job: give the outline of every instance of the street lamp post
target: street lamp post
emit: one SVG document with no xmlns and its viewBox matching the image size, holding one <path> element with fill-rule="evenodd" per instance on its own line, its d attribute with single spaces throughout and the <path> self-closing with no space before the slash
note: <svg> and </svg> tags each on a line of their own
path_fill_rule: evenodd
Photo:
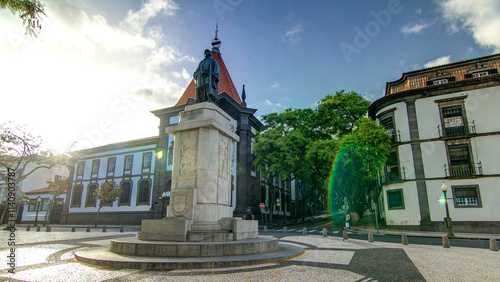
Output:
<svg viewBox="0 0 500 282">
<path fill-rule="evenodd" d="M 163 192 L 161 197 L 163 202 L 162 203 L 162 218 L 165 217 L 165 199 L 170 197 L 170 191 L 165 191 L 167 192 Z"/>
<path fill-rule="evenodd" d="M 278 210 L 278 217 L 277 221 L 279 226 L 279 224 L 280 218 L 279 220 L 280 213 L 279 209 L 280 205 L 280 200 L 278 197 L 276 200 L 276 206 Z"/>
<path fill-rule="evenodd" d="M 35 222 L 34 226 L 37 226 L 38 213 L 39 211 L 41 201 L 41 197 L 39 195 L 36 201 L 37 202 L 36 205 L 37 206 L 36 211 L 36 215 Z"/>
<path fill-rule="evenodd" d="M 450 215 L 449 217 L 448 199 L 446 194 L 448 189 L 448 187 L 443 180 L 443 185 L 442 183 L 441 187 L 442 192 L 443 190 L 445 203 L 446 215 L 446 223 L 448 231 L 447 233 L 447 237 L 450 238 L 454 237 L 454 235 L 452 231 L 451 220 Z"/>
</svg>

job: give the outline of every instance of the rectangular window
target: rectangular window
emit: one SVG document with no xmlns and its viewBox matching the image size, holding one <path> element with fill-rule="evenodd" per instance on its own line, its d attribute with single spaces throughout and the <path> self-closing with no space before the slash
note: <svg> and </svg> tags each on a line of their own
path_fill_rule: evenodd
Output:
<svg viewBox="0 0 500 282">
<path fill-rule="evenodd" d="M 92 174 L 98 174 L 99 170 L 99 168 L 100 160 L 93 160 L 92 163 Z"/>
<path fill-rule="evenodd" d="M 468 133 L 468 128 L 465 124 L 465 120 L 464 113 L 462 105 L 454 105 L 456 106 L 441 107 L 442 118 L 442 122 L 444 130 L 444 136 L 458 136 L 463 135 Z"/>
<path fill-rule="evenodd" d="M 97 185 L 95 184 L 89 184 L 87 187 L 87 191 L 85 207 L 95 207 L 96 205 L 96 201 L 94 195 L 94 191 L 96 191 L 97 187 Z"/>
<path fill-rule="evenodd" d="M 476 184 L 471 186 L 452 186 L 453 196 L 456 208 L 467 207 L 482 207 L 479 191 L 479 188 Z"/>
<path fill-rule="evenodd" d="M 482 72 L 474 73 L 472 74 L 472 78 L 475 78 L 489 75 L 488 71 L 484 71 Z"/>
<path fill-rule="evenodd" d="M 435 80 L 433 81 L 433 85 L 438 85 L 448 83 L 448 79 L 438 79 L 440 80 Z"/>
<path fill-rule="evenodd" d="M 145 169 L 149 169 L 151 166 L 151 162 L 152 154 L 150 153 L 143 153 L 143 159 L 142 168 Z"/>
<path fill-rule="evenodd" d="M 394 152 L 390 152 L 389 156 L 388 156 L 382 181 L 384 183 L 386 183 L 401 180 L 401 176 L 400 171 L 398 159 L 398 152 L 396 151 L 392 151 Z"/>
<path fill-rule="evenodd" d="M 111 157 L 113 158 L 108 158 L 108 161 L 107 172 L 113 172 L 115 171 L 116 157 Z"/>
<path fill-rule="evenodd" d="M 78 176 L 82 176 L 83 175 L 85 162 L 79 162 L 77 166 L 77 174 Z"/>
<path fill-rule="evenodd" d="M 389 116 L 380 119 L 380 125 L 384 127 L 386 129 L 386 133 L 391 136 L 391 140 L 393 143 L 396 142 L 396 136 L 395 132 L 394 121 L 393 116 Z"/>
<path fill-rule="evenodd" d="M 132 169 L 133 155 L 128 155 L 126 156 L 125 157 L 124 166 L 124 170 L 130 170 Z"/>
<path fill-rule="evenodd" d="M 473 163 L 471 159 L 469 148 L 469 143 L 463 144 L 447 145 L 449 160 L 450 170 L 448 175 L 457 177 L 474 175 L 475 173 Z"/>
<path fill-rule="evenodd" d="M 403 189 L 396 189 L 394 190 L 389 190 L 385 193 L 387 193 L 387 198 L 388 208 L 389 210 L 396 209 L 405 209 L 403 193 Z"/>
</svg>

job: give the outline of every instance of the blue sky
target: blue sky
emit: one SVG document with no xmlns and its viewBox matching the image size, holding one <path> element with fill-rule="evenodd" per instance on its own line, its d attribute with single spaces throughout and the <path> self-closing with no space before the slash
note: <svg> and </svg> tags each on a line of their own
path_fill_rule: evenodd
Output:
<svg viewBox="0 0 500 282">
<path fill-rule="evenodd" d="M 245 83 L 248 106 L 258 109 L 260 115 L 290 107 L 314 107 L 316 102 L 326 95 L 343 89 L 355 91 L 372 101 L 383 96 L 386 82 L 398 79 L 402 73 L 435 65 L 450 63 L 500 52 L 500 1 L 492 0 L 471 1 L 462 0 L 416 1 L 406 0 L 350 1 L 178 0 L 119 1 L 115 0 L 42 0 L 46 5 L 47 17 L 43 19 L 41 32 L 37 39 L 26 38 L 20 20 L 8 11 L 0 11 L 0 61 L 1 93 L 6 107 L 0 113 L 0 122 L 26 123 L 46 140 L 46 147 L 63 150 L 73 141 L 77 141 L 77 149 L 156 135 L 158 130 L 158 120 L 149 111 L 172 106 L 182 94 L 206 48 L 210 48 L 217 20 L 219 24 L 219 37 L 222 42 L 221 54 L 239 92 Z"/>
</svg>

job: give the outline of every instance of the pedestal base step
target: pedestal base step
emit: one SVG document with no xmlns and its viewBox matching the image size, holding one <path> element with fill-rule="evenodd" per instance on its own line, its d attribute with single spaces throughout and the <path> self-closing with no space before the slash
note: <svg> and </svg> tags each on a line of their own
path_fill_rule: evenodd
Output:
<svg viewBox="0 0 500 282">
<path fill-rule="evenodd" d="M 172 242 L 150 241 L 143 241 L 136 238 L 126 238 L 111 240 L 110 247 L 110 251 L 117 254 L 140 256 L 161 257 L 215 257 L 256 254 L 271 252 L 278 250 L 278 239 L 271 237 L 258 236 L 260 238 L 237 241 L 213 242 Z"/>
<path fill-rule="evenodd" d="M 267 263 L 278 262 L 299 256 L 304 253 L 304 249 L 296 245 L 280 243 L 277 251 L 261 254 L 220 257 L 189 257 L 185 258 L 145 257 L 115 254 L 104 248 L 89 248 L 75 252 L 75 257 L 77 261 L 87 264 L 118 269 L 137 269 L 160 270 L 189 269 L 231 267 L 260 264 Z"/>
</svg>

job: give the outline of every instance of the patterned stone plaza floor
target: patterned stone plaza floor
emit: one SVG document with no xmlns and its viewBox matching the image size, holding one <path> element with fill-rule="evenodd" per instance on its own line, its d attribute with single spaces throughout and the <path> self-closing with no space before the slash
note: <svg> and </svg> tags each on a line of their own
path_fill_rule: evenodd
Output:
<svg viewBox="0 0 500 282">
<path fill-rule="evenodd" d="M 8 273 L 7 256 L 10 251 L 7 245 L 9 232 L 5 231 L 0 233 L 0 254 L 3 262 L 0 267 L 0 280 L 19 281 L 195 281 L 380 281 L 500 281 L 500 253 L 488 250 L 457 247 L 445 249 L 440 246 L 414 245 L 404 245 L 393 243 L 370 242 L 359 240 L 349 239 L 345 241 L 338 237 L 323 237 L 319 235 L 311 235 L 291 234 L 280 238 L 280 241 L 301 246 L 306 250 L 303 254 L 290 260 L 251 266 L 226 268 L 197 269 L 166 271 L 148 271 L 132 269 L 115 270 L 84 265 L 74 260 L 73 253 L 80 248 L 87 247 L 109 246 L 110 239 L 115 238 L 136 236 L 137 232 L 89 232 L 50 232 L 16 231 L 16 274 Z"/>
</svg>

